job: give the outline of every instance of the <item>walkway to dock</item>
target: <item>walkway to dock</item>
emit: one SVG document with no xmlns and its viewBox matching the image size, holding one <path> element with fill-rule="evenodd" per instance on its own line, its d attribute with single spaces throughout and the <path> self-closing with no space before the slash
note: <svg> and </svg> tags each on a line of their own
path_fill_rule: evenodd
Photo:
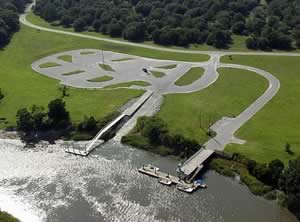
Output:
<svg viewBox="0 0 300 222">
<path fill-rule="evenodd" d="M 180 172 L 184 173 L 187 176 L 191 175 L 194 171 L 200 167 L 212 154 L 213 156 L 214 151 L 209 149 L 201 148 L 200 150 L 195 153 L 195 154 L 182 164 L 183 165 L 179 168 Z"/>
<path fill-rule="evenodd" d="M 95 145 L 98 140 L 106 133 L 111 129 L 118 124 L 127 117 L 131 118 L 144 104 L 153 94 L 153 92 L 151 91 L 147 91 L 130 107 L 128 108 L 121 114 L 115 119 L 99 131 L 96 136 L 92 139 L 84 149 L 78 148 L 70 148 L 70 147 L 65 149 L 66 152 L 78 155 L 85 156 L 89 155 L 89 153 L 93 151 L 96 147 Z"/>
</svg>

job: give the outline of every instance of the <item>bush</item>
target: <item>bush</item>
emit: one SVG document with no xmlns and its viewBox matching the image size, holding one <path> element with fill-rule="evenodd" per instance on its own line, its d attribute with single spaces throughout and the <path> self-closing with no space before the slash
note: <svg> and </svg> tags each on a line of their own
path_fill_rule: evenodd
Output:
<svg viewBox="0 0 300 222">
<path fill-rule="evenodd" d="M 2 89 L 0 87 L 0 102 L 3 98 L 4 100 L 4 94 L 2 93 Z"/>
</svg>

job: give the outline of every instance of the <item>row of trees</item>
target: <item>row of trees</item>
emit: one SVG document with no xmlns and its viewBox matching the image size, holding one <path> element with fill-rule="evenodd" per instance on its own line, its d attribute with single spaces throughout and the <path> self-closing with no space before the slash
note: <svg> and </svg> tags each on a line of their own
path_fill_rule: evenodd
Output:
<svg viewBox="0 0 300 222">
<path fill-rule="evenodd" d="M 188 139 L 183 136 L 179 134 L 171 134 L 168 129 L 166 124 L 163 121 L 163 120 L 157 117 L 142 117 L 138 119 L 138 120 L 134 130 L 133 134 L 138 134 L 148 139 L 151 146 L 157 147 L 162 146 L 167 147 L 171 149 L 173 155 L 182 155 L 186 157 L 190 156 L 201 148 L 197 141 Z M 126 140 L 131 136 L 127 137 L 123 137 L 122 142 L 126 143 Z"/>
<path fill-rule="evenodd" d="M 247 158 L 238 154 L 234 154 L 234 160 L 235 160 L 246 165 L 250 174 L 265 184 L 271 186 L 273 189 L 282 191 L 286 196 L 286 204 L 291 211 L 300 219 L 300 207 L 299 209 L 300 203 L 300 157 L 290 161 L 286 168 L 284 164 L 281 160 L 277 159 L 271 161 L 270 163 L 266 164 L 259 163 L 253 160 L 250 160 Z"/>
<path fill-rule="evenodd" d="M 47 112 L 44 108 L 45 107 L 33 105 L 29 111 L 27 108 L 22 108 L 17 111 L 17 129 L 26 132 L 35 131 L 39 131 L 51 129 L 65 129 L 71 126 L 71 122 L 69 112 L 66 110 L 65 103 L 62 99 L 57 99 L 50 101 L 48 108 Z"/>
<path fill-rule="evenodd" d="M 263 48 L 277 48 L 282 49 L 291 48 L 296 40 L 298 44 L 300 40 L 298 27 L 300 24 L 300 9 L 298 0 L 268 0 L 265 5 L 258 0 L 237 0 L 233 1 L 223 0 L 164 0 L 160 1 L 142 0 L 132 0 L 126 1 L 116 0 L 112 1 L 108 0 L 39 0 L 34 10 L 35 13 L 50 22 L 57 22 L 62 25 L 68 27 L 73 26 L 76 31 L 90 30 L 109 35 L 113 37 L 123 37 L 131 41 L 139 41 L 152 40 L 158 44 L 186 46 L 192 43 L 207 44 L 220 48 L 227 47 L 231 42 L 231 34 L 244 35 L 251 36 L 251 42 L 260 40 L 260 44 L 249 43 L 246 45 L 254 49 L 260 48 L 263 37 L 265 42 Z"/>
<path fill-rule="evenodd" d="M 4 47 L 10 40 L 13 34 L 19 29 L 19 25 L 18 14 L 23 12 L 25 8 L 25 4 L 29 2 L 29 0 L 0 0 L 0 48 Z"/>
</svg>

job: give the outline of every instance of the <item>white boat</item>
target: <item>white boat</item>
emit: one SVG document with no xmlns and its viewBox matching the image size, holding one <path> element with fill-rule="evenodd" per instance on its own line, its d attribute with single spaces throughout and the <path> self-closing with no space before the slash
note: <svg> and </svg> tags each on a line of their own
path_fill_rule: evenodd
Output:
<svg viewBox="0 0 300 222">
<path fill-rule="evenodd" d="M 155 171 L 155 172 L 159 171 L 159 168 L 151 165 L 149 164 L 142 167 L 146 170 Z"/>
<path fill-rule="evenodd" d="M 207 185 L 203 183 L 204 182 L 200 179 L 195 181 L 194 180 L 194 185 L 201 188 L 207 188 Z"/>
<path fill-rule="evenodd" d="M 160 183 L 164 185 L 170 186 L 172 183 L 172 181 L 167 179 L 162 179 L 158 181 L 160 182 L 158 183 Z"/>
<path fill-rule="evenodd" d="M 176 188 L 181 191 L 189 193 L 191 193 L 196 189 L 192 187 L 187 187 L 179 185 L 177 185 Z"/>
</svg>

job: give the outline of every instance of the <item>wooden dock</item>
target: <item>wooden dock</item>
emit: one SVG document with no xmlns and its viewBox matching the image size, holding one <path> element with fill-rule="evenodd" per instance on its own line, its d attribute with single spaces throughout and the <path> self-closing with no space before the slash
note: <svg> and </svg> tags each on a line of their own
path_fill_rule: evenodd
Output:
<svg viewBox="0 0 300 222">
<path fill-rule="evenodd" d="M 177 189 L 184 191 L 183 189 L 186 189 L 185 192 L 191 193 L 200 187 L 198 185 L 194 183 L 188 183 L 178 177 L 172 175 L 168 173 L 161 172 L 158 168 L 151 165 L 145 165 L 137 170 L 139 171 L 139 172 L 158 179 L 160 180 L 167 181 L 171 181 L 171 183 L 170 185 L 174 184 L 177 185 Z"/>
</svg>

